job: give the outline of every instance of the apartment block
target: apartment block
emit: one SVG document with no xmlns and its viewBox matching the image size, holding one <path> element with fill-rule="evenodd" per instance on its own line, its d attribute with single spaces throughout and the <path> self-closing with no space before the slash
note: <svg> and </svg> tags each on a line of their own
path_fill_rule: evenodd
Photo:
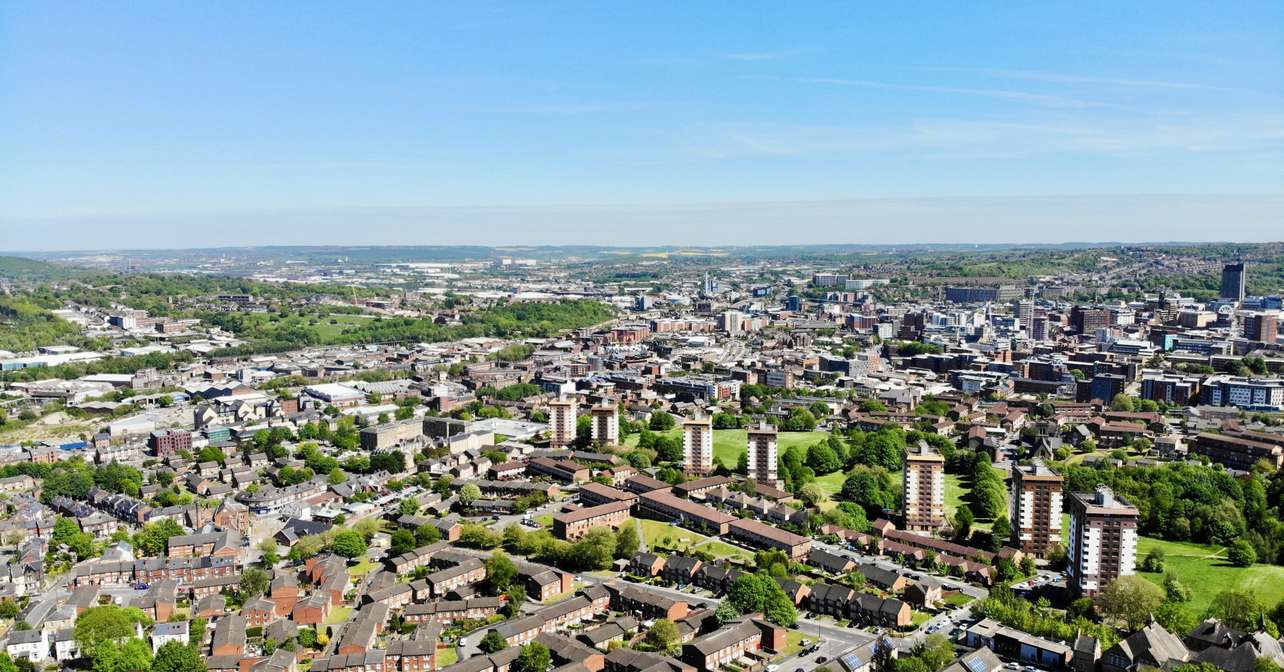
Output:
<svg viewBox="0 0 1284 672">
<path fill-rule="evenodd" d="M 1036 462 L 1032 465 L 1016 467 L 1013 472 L 1012 546 L 1040 558 L 1045 557 L 1052 548 L 1061 542 L 1063 478 L 1040 462 Z"/>
<path fill-rule="evenodd" d="M 1094 596 L 1116 578 L 1134 574 L 1138 536 L 1138 509 L 1116 495 L 1108 487 L 1101 485 L 1093 493 L 1073 493 L 1070 498 L 1070 547 L 1068 551 L 1068 587 L 1075 596 Z"/>
<path fill-rule="evenodd" d="M 748 430 L 748 441 L 747 452 L 749 477 L 756 482 L 776 487 L 781 486 L 778 477 L 778 449 L 777 430 L 764 424 L 759 427 Z"/>
<path fill-rule="evenodd" d="M 559 399 L 549 403 L 550 447 L 555 448 L 566 448 L 574 444 L 576 437 L 576 422 L 577 404 L 574 400 Z"/>
<path fill-rule="evenodd" d="M 712 473 L 713 469 L 713 433 L 711 417 L 687 419 L 683 424 L 684 436 L 684 465 L 686 472 L 700 474 Z"/>
<path fill-rule="evenodd" d="M 1278 469 L 1284 466 L 1284 447 L 1267 442 L 1241 436 L 1233 436 L 1208 432 L 1204 432 L 1197 436 L 1193 446 L 1194 453 L 1207 456 L 1212 461 L 1232 469 L 1249 472 L 1260 460 Z"/>
<path fill-rule="evenodd" d="M 605 445 L 617 445 L 620 439 L 619 430 L 618 407 L 607 403 L 592 407 L 591 412 L 592 421 L 591 428 L 591 438 L 593 442 Z"/>
<path fill-rule="evenodd" d="M 618 501 L 556 514 L 553 519 L 553 532 L 558 538 L 572 540 L 582 537 L 592 529 L 602 527 L 616 528 L 628 521 L 631 501 Z"/>
<path fill-rule="evenodd" d="M 923 442 L 908 450 L 903 475 L 903 508 L 904 530 L 934 532 L 946 526 L 944 500 L 945 479 L 944 475 L 945 459 Z"/>
</svg>

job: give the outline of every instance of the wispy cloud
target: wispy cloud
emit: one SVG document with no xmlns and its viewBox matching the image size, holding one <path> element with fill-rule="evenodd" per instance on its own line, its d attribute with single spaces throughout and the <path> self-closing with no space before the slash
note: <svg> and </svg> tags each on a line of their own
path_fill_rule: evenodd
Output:
<svg viewBox="0 0 1284 672">
<path fill-rule="evenodd" d="M 978 69 L 952 69 L 956 71 L 969 71 L 990 77 L 1054 83 L 1077 83 L 1140 88 L 1181 89 L 1206 89 L 1211 87 L 1200 84 L 1176 81 L 1077 75 L 1038 71 L 994 68 L 982 68 Z"/>
<path fill-rule="evenodd" d="M 805 52 L 803 49 L 787 49 L 785 50 L 746 52 L 739 52 L 726 54 L 724 58 L 728 60 L 753 62 L 764 61 L 776 61 L 783 60 L 797 56 Z"/>
<path fill-rule="evenodd" d="M 637 103 L 556 103 L 548 104 L 522 105 L 500 108 L 502 111 L 519 114 L 527 114 L 557 116 L 568 116 L 611 113 L 626 111 L 636 111 L 648 107 L 648 105 Z"/>
<path fill-rule="evenodd" d="M 931 159 L 1001 159 L 1060 154 L 1067 155 L 1132 156 L 1154 153 L 1205 153 L 1264 149 L 1284 144 L 1284 115 L 1170 120 L 1109 119 L 1031 122 L 936 118 L 914 119 L 902 124 L 872 128 L 831 125 L 786 124 L 727 124 L 698 130 L 701 141 L 689 143 L 688 150 L 696 156 L 712 159 L 857 155 L 895 153 L 901 156 Z"/>
<path fill-rule="evenodd" d="M 819 77 L 799 77 L 790 79 L 794 82 L 831 86 L 901 91 L 911 91 L 983 97 L 1044 106 L 1061 107 L 1101 107 L 1102 103 L 1054 95 L 1017 90 L 944 86 L 920 84 L 908 84 L 871 80 Z"/>
<path fill-rule="evenodd" d="M 1135 78 L 1077 74 L 1019 69 L 1003 68 L 930 67 L 915 70 L 939 72 L 968 73 L 988 78 L 1027 81 L 1058 84 L 1080 84 L 1107 87 L 1180 91 L 1216 91 L 1241 93 L 1278 98 L 1276 94 L 1195 82 L 1164 79 Z"/>
</svg>

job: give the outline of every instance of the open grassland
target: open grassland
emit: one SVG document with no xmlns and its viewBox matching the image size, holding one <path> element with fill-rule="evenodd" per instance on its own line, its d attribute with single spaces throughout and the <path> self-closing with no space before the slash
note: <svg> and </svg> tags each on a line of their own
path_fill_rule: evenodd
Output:
<svg viewBox="0 0 1284 672">
<path fill-rule="evenodd" d="M 1250 594 L 1269 607 L 1284 599 L 1284 566 L 1259 564 L 1244 568 L 1232 566 L 1226 559 L 1228 549 L 1218 546 L 1166 541 L 1149 537 L 1141 537 L 1138 546 L 1138 562 L 1156 547 L 1165 552 L 1165 571 L 1174 573 L 1180 582 L 1191 590 L 1192 599 L 1188 606 L 1195 614 L 1202 614 L 1217 593 L 1227 590 L 1239 590 Z M 1165 577 L 1163 573 L 1147 573 L 1138 571 L 1139 575 L 1161 586 Z"/>
</svg>

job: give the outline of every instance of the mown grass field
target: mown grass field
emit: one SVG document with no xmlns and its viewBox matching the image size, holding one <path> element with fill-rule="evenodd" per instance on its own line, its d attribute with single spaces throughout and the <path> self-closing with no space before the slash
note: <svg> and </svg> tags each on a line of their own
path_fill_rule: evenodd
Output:
<svg viewBox="0 0 1284 672">
<path fill-rule="evenodd" d="M 1187 605 L 1195 614 L 1202 614 L 1217 593 L 1227 590 L 1239 590 L 1253 595 L 1269 608 L 1284 599 L 1284 566 L 1259 564 L 1244 568 L 1232 566 L 1226 559 L 1227 548 L 1219 546 L 1167 541 L 1149 537 L 1141 537 L 1138 546 L 1138 564 L 1154 547 L 1164 550 L 1166 572 L 1174 573 L 1180 582 L 1191 590 L 1193 600 Z M 1138 571 L 1139 575 L 1156 584 L 1163 585 L 1164 573 L 1147 573 Z"/>
<path fill-rule="evenodd" d="M 714 430 L 714 455 L 729 467 L 734 468 L 738 461 L 741 454 L 747 453 L 747 429 L 742 429 Z M 828 438 L 828 432 L 813 431 L 811 432 L 778 432 L 778 451 L 782 453 L 789 448 L 795 446 L 808 447 Z"/>
<path fill-rule="evenodd" d="M 730 468 L 735 468 L 740 456 L 747 451 L 747 429 L 715 429 L 714 434 L 714 456 Z M 813 431 L 811 432 L 779 432 L 778 437 L 778 450 L 782 452 L 795 445 L 806 447 L 828 438 L 827 432 Z M 681 426 L 672 429 L 656 433 L 662 436 L 670 436 L 681 439 L 682 433 Z M 639 434 L 632 434 L 625 437 L 623 442 L 625 446 L 633 447 L 638 444 Z"/>
<path fill-rule="evenodd" d="M 669 548 L 689 548 L 706 552 L 718 558 L 739 558 L 745 560 L 752 560 L 752 554 L 745 550 L 667 522 L 641 518 L 637 518 L 630 522 L 639 526 L 640 540 L 647 548 L 653 548 L 657 544 L 662 544 Z"/>
</svg>

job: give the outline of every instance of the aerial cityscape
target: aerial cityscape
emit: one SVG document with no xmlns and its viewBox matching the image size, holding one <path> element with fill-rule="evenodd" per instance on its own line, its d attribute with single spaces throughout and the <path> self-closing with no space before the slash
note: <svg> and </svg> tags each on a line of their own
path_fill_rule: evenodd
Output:
<svg viewBox="0 0 1284 672">
<path fill-rule="evenodd" d="M 962 251 L 945 247 L 577 249 L 304 248 L 55 253 L 1 259 L 0 348 L 4 404 L 0 434 L 5 572 L 0 588 L 6 666 L 358 672 L 837 670 L 1261 670 L 1284 664 L 1284 358 L 1279 337 L 1284 245 L 1278 244 L 1018 247 Z"/>
<path fill-rule="evenodd" d="M 433 2 L 11 2 L 0 16 L 0 672 L 1284 672 L 1284 2 L 797 3 Z"/>
</svg>

